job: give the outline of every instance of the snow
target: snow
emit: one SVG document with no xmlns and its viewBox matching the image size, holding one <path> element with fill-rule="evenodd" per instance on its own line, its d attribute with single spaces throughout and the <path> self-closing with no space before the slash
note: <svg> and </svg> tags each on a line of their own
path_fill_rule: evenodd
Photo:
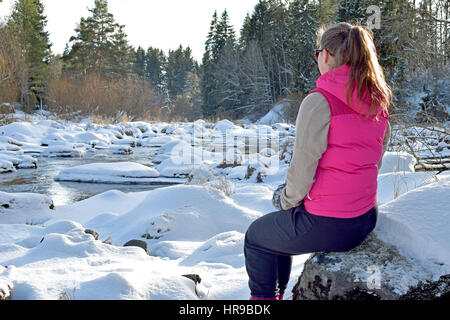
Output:
<svg viewBox="0 0 450 320">
<path fill-rule="evenodd" d="M 111 190 L 75 203 L 55 207 L 50 197 L 41 194 L 0 192 L 0 290 L 12 286 L 12 299 L 249 299 L 249 293 L 242 240 L 250 223 L 259 217 L 275 210 L 272 205 L 272 193 L 285 179 L 289 163 L 277 160 L 279 154 L 263 153 L 238 156 L 238 165 L 220 167 L 224 157 L 204 147 L 193 133 L 201 126 L 204 139 L 212 142 L 226 132 L 241 137 L 265 130 L 267 136 L 287 137 L 295 133 L 295 127 L 273 121 L 273 127 L 251 124 L 237 126 L 227 119 L 214 124 L 199 120 L 194 123 L 165 123 L 129 122 L 112 125 L 100 125 L 85 121 L 77 123 L 41 119 L 32 122 L 19 122 L 0 127 L 0 168 L 16 170 L 15 166 L 36 164 L 28 153 L 48 155 L 52 154 L 94 152 L 103 148 L 115 150 L 133 150 L 133 144 L 157 148 L 158 155 L 149 166 L 130 161 L 91 163 L 62 169 L 55 179 L 95 183 L 148 183 L 152 181 L 185 182 L 184 176 L 194 175 L 190 182 L 146 191 L 125 193 L 117 190 Z M 414 158 L 405 153 L 387 152 L 378 179 L 379 220 L 375 231 L 380 239 L 394 245 L 435 278 L 450 272 L 450 244 L 449 205 L 450 173 L 414 172 Z M 302 271 L 308 255 L 295 256 L 289 286 L 293 287 Z M 139 247 L 122 247 L 125 242 L 139 238 L 147 243 L 150 255 Z M 199 274 L 203 281 L 197 287 L 185 274 Z M 181 161 L 180 152 L 194 160 L 194 164 Z M 85 229 L 95 230 L 100 235 L 97 241 Z M 245 178 L 249 167 L 255 169 L 249 180 Z M 256 182 L 259 175 L 263 183 Z M 112 244 L 104 243 L 109 238 Z"/>
</svg>

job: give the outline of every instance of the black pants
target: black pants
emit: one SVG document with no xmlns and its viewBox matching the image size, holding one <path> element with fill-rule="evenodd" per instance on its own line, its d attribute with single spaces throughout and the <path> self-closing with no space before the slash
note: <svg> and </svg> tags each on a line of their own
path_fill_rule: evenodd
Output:
<svg viewBox="0 0 450 320">
<path fill-rule="evenodd" d="M 277 211 L 267 214 L 254 221 L 249 227 L 245 235 L 244 250 L 246 268 L 249 278 L 249 285 L 252 296 L 269 298 L 274 297 L 278 294 L 284 293 L 290 277 L 293 255 L 297 255 L 322 251 L 329 252 L 335 252 L 348 251 L 360 244 L 375 227 L 377 219 L 378 210 L 377 205 L 361 216 L 347 219 L 326 217 L 314 215 L 307 212 L 303 204 L 288 210 Z"/>
</svg>

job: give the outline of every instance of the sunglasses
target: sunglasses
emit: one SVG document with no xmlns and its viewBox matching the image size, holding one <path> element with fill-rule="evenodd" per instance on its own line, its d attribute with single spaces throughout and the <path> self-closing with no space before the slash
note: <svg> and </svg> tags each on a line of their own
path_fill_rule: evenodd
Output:
<svg viewBox="0 0 450 320">
<path fill-rule="evenodd" d="M 324 49 L 316 49 L 314 52 L 316 61 L 317 61 L 320 53 L 321 52 L 324 50 L 326 50 L 326 48 L 322 48 Z M 332 57 L 334 55 L 332 54 L 327 50 Z"/>
</svg>

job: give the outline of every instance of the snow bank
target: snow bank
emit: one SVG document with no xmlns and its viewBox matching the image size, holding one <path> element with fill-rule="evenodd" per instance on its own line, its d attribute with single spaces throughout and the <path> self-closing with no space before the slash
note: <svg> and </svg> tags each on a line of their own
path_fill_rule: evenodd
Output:
<svg viewBox="0 0 450 320">
<path fill-rule="evenodd" d="M 443 173 L 438 176 L 438 181 L 412 190 L 402 195 L 395 200 L 387 203 L 379 207 L 380 211 L 379 218 L 375 231 L 381 240 L 394 245 L 404 254 L 426 265 L 432 274 L 437 277 L 441 275 L 450 273 L 450 213 L 448 209 L 450 205 L 450 173 Z"/>
<path fill-rule="evenodd" d="M 427 184 L 432 183 L 437 181 L 437 177 L 433 173 L 427 172 L 407 172 L 404 171 L 400 172 L 391 172 L 378 175 L 378 179 L 377 199 L 378 205 L 384 204 L 397 198 L 401 195 L 416 188 L 423 186 Z"/>
<path fill-rule="evenodd" d="M 172 240 L 183 241 L 204 241 L 220 232 L 233 231 L 245 232 L 248 226 L 255 218 L 259 217 L 261 213 L 238 205 L 232 200 L 217 190 L 211 188 L 199 186 L 177 185 L 153 190 L 136 206 L 128 212 L 122 214 L 115 217 L 107 216 L 103 219 L 96 219 L 86 222 L 85 226 L 95 230 L 104 237 L 111 236 L 113 243 L 121 245 L 129 240 L 142 238 L 168 241 Z"/>
<path fill-rule="evenodd" d="M 43 235 L 43 240 L 31 248 L 22 250 L 21 255 L 5 261 L 0 254 L 0 263 L 9 267 L 0 269 L 0 278 L 8 280 L 13 286 L 11 299 L 80 299 L 84 300 L 95 299 L 198 299 L 193 281 L 181 276 L 185 270 L 174 266 L 169 261 L 147 255 L 141 248 L 133 247 L 119 247 L 106 244 L 95 240 L 91 235 L 84 233 L 82 226 L 72 222 L 58 222 L 38 231 Z"/>
</svg>

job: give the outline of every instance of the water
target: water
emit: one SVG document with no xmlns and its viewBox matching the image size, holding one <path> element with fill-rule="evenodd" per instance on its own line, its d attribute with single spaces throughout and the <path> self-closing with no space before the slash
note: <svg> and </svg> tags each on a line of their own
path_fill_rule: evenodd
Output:
<svg viewBox="0 0 450 320">
<path fill-rule="evenodd" d="M 111 150 L 97 150 L 94 152 L 87 152 L 84 158 L 56 158 L 38 157 L 38 169 L 18 169 L 16 172 L 0 174 L 0 191 L 9 192 L 28 192 L 44 194 L 50 197 L 56 206 L 64 205 L 83 200 L 100 193 L 110 190 L 119 190 L 123 192 L 136 192 L 150 190 L 166 186 L 168 184 L 142 185 L 108 184 L 86 183 L 54 181 L 54 178 L 62 169 L 79 165 L 98 162 L 109 162 L 130 161 L 153 167 L 152 160 L 155 156 L 158 148 L 135 147 L 132 154 L 126 155 L 113 154 Z"/>
</svg>

